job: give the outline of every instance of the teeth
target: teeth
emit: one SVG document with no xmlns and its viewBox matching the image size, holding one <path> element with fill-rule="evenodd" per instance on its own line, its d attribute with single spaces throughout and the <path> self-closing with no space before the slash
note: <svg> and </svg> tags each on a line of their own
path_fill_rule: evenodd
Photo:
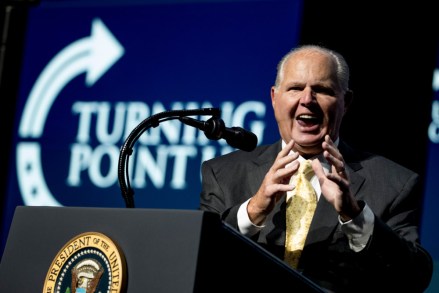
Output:
<svg viewBox="0 0 439 293">
<path fill-rule="evenodd" d="M 301 115 L 297 118 L 306 119 L 313 119 L 316 117 L 309 115 Z"/>
</svg>

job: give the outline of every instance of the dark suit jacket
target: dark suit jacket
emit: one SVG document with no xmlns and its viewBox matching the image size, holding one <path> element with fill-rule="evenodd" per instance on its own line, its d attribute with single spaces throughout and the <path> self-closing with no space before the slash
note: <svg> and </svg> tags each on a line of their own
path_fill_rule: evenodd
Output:
<svg viewBox="0 0 439 293">
<path fill-rule="evenodd" d="M 332 206 L 321 195 L 305 244 L 298 270 L 318 284 L 335 292 L 422 292 L 428 286 L 432 273 L 432 258 L 419 244 L 418 231 L 422 198 L 417 174 L 383 157 L 354 150 L 341 140 L 339 147 L 347 166 L 352 192 L 356 198 L 368 204 L 374 213 L 375 219 L 373 234 L 365 249 L 358 253 L 353 252 L 349 247 L 347 236 L 341 231 L 337 214 Z M 202 189 L 200 203 L 200 209 L 219 213 L 224 221 L 237 229 L 237 212 L 241 204 L 254 195 L 281 148 L 281 141 L 271 145 L 260 146 L 251 152 L 237 151 L 202 163 Z M 285 202 L 281 201 L 266 222 L 266 228 L 251 238 L 278 257 L 283 258 L 285 235 Z"/>
</svg>

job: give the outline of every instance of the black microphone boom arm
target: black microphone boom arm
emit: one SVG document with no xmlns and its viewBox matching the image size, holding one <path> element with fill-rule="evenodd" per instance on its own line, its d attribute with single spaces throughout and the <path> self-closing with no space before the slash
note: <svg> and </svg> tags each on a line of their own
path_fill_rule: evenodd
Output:
<svg viewBox="0 0 439 293">
<path fill-rule="evenodd" d="M 179 120 L 186 124 L 197 128 L 203 131 L 208 139 L 213 140 L 218 140 L 222 138 L 231 146 L 245 151 L 250 151 L 254 150 L 257 145 L 258 141 L 257 137 L 255 134 L 240 127 L 233 127 L 231 128 L 225 127 L 224 121 L 216 116 L 214 116 L 206 121 L 200 121 L 192 118 L 186 117 L 180 117 Z"/>
<path fill-rule="evenodd" d="M 174 110 L 158 113 L 145 119 L 133 129 L 126 139 L 120 150 L 118 165 L 118 178 L 121 191 L 127 208 L 134 208 L 134 192 L 130 185 L 128 170 L 129 157 L 133 152 L 133 147 L 135 143 L 145 131 L 152 127 L 157 127 L 160 122 L 173 119 L 177 119 L 183 116 L 200 115 L 211 115 L 214 117 L 220 116 L 220 109 L 216 108 L 202 108 L 204 109 L 184 110 Z"/>
<path fill-rule="evenodd" d="M 195 127 L 203 131 L 208 139 L 213 140 L 225 139 L 230 146 L 246 151 L 251 151 L 256 147 L 258 140 L 255 134 L 240 127 L 235 127 L 229 128 L 225 127 L 224 121 L 219 118 L 221 111 L 217 108 L 202 108 L 204 109 L 184 110 L 175 110 L 162 112 L 149 117 L 142 121 L 129 135 L 121 148 L 119 157 L 118 168 L 118 177 L 121 190 L 127 208 L 134 208 L 134 192 L 130 185 L 128 170 L 129 157 L 133 152 L 133 147 L 135 143 L 145 131 L 152 127 L 157 127 L 160 122 L 174 119 L 178 119 L 185 124 Z M 211 115 L 212 117 L 206 121 L 201 121 L 187 117 L 192 115 Z"/>
</svg>

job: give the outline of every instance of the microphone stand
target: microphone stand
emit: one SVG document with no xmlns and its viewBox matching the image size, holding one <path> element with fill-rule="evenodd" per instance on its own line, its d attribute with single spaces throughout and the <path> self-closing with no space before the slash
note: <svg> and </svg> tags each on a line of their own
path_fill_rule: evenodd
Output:
<svg viewBox="0 0 439 293">
<path fill-rule="evenodd" d="M 211 115 L 215 117 L 220 117 L 220 109 L 216 108 L 202 108 L 204 109 L 182 110 L 174 110 L 158 113 L 147 118 L 134 128 L 125 141 L 120 151 L 118 165 L 118 178 L 121 191 L 127 208 L 134 208 L 134 191 L 131 187 L 128 173 L 129 157 L 133 152 L 133 147 L 135 143 L 145 131 L 152 127 L 157 127 L 160 122 L 175 119 L 186 116 L 199 115 Z"/>
</svg>

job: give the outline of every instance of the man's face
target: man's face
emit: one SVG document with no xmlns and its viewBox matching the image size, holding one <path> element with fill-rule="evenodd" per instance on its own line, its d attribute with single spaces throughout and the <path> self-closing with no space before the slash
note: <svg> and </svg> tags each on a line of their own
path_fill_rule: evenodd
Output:
<svg viewBox="0 0 439 293">
<path fill-rule="evenodd" d="M 338 138 L 340 125 L 346 110 L 344 94 L 340 88 L 335 71 L 335 65 L 331 58 L 319 52 L 311 52 L 299 52 L 291 56 L 286 62 L 283 71 L 283 76 L 279 82 L 278 86 L 271 89 L 272 104 L 282 140 L 289 142 L 292 138 L 295 142 L 295 150 L 304 155 L 313 155 L 322 152 L 321 145 L 325 135 L 329 134 L 333 140 Z"/>
</svg>

